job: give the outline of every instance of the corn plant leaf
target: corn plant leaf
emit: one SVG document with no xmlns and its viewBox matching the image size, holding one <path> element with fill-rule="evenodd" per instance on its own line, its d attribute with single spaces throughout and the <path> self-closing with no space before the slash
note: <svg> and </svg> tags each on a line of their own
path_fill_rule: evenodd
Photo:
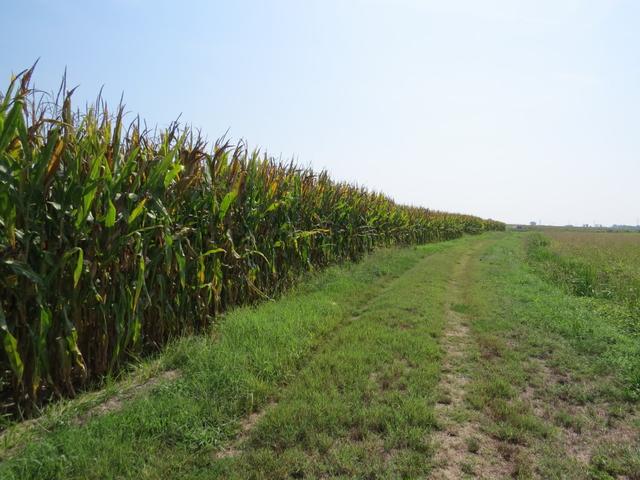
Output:
<svg viewBox="0 0 640 480">
<path fill-rule="evenodd" d="M 46 168 L 45 184 L 49 183 L 52 177 L 56 172 L 60 164 L 60 162 L 64 148 L 64 141 L 58 138 Z"/>
<path fill-rule="evenodd" d="M 137 308 L 141 292 L 144 285 L 144 279 L 145 265 L 144 258 L 141 254 L 138 266 L 138 273 L 135 285 L 135 291 L 132 306 L 132 310 L 135 314 Z"/>
<path fill-rule="evenodd" d="M 21 99 L 16 101 L 6 118 L 3 125 L 2 131 L 0 131 L 0 151 L 4 151 L 11 141 L 14 135 L 21 117 L 22 103 Z"/>
<path fill-rule="evenodd" d="M 127 222 L 130 224 L 143 212 L 145 205 L 147 201 L 146 197 L 139 202 L 130 215 Z"/>
<path fill-rule="evenodd" d="M 78 254 L 76 265 L 74 269 L 73 276 L 74 288 L 76 288 L 78 284 L 83 268 L 84 260 L 84 254 L 82 249 L 78 248 L 77 250 Z"/>
<path fill-rule="evenodd" d="M 180 279 L 180 283 L 183 288 L 186 286 L 186 261 L 182 249 L 181 244 L 178 244 L 176 250 L 175 248 L 174 253 L 178 267 L 178 270 Z"/>
<path fill-rule="evenodd" d="M 48 335 L 52 321 L 52 316 L 50 310 L 41 305 L 40 308 L 40 321 L 39 330 L 36 343 L 37 349 L 36 354 L 38 361 L 36 367 L 36 374 L 33 375 L 32 382 L 32 388 L 36 389 L 39 386 L 42 373 L 46 374 L 48 367 L 47 357 L 48 343 Z"/>
<path fill-rule="evenodd" d="M 264 213 L 266 213 L 265 214 L 275 210 L 280 206 L 281 202 L 277 201 L 275 202 L 274 202 L 268 206 Z"/>
<path fill-rule="evenodd" d="M 222 248 L 217 248 L 209 250 L 201 255 L 203 257 L 218 253 L 226 253 L 226 250 Z"/>
<path fill-rule="evenodd" d="M 71 323 L 65 315 L 65 320 L 66 334 L 65 339 L 67 347 L 67 351 L 72 355 L 76 365 L 80 368 L 84 375 L 86 373 L 86 369 L 81 351 L 80 350 L 77 342 L 78 338 L 77 330 Z"/>
<path fill-rule="evenodd" d="M 105 218 L 105 226 L 108 227 L 113 227 L 116 221 L 116 216 L 117 214 L 115 206 L 111 200 L 109 198 L 108 203 L 107 212 Z"/>
<path fill-rule="evenodd" d="M 184 167 L 183 165 L 179 163 L 175 163 L 171 169 L 167 172 L 164 178 L 164 187 L 167 188 L 171 183 L 180 173 L 183 169 Z"/>
<path fill-rule="evenodd" d="M 199 266 L 198 271 L 198 275 L 197 273 L 199 284 L 201 285 L 204 283 L 205 279 L 205 266 L 203 258 L 205 257 L 201 256 L 200 255 L 198 262 Z"/>
<path fill-rule="evenodd" d="M 23 262 L 12 260 L 11 259 L 1 261 L 17 274 L 29 279 L 31 281 L 36 284 L 40 285 L 44 284 L 42 278 L 31 269 L 28 265 Z"/>
<path fill-rule="evenodd" d="M 76 263 L 73 271 L 73 275 L 74 289 L 78 283 L 83 270 L 84 262 L 84 253 L 81 247 L 75 247 L 66 252 L 63 256 L 63 263 L 66 263 L 73 255 L 77 254 Z"/>
<path fill-rule="evenodd" d="M 238 194 L 237 190 L 232 190 L 225 195 L 220 205 L 219 218 L 220 221 L 223 221 L 231 205 L 236 198 Z"/>
<path fill-rule="evenodd" d="M 17 340 L 9 331 L 4 312 L 0 305 L 0 332 L 2 332 L 3 340 L 3 347 L 6 355 L 9 361 L 10 366 L 16 377 L 21 383 L 24 371 L 24 365 L 18 350 Z"/>
</svg>

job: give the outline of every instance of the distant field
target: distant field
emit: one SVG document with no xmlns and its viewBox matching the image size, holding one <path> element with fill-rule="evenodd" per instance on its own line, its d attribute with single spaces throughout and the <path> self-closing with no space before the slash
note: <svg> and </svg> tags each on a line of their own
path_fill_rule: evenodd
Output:
<svg viewBox="0 0 640 480">
<path fill-rule="evenodd" d="M 640 234 L 627 232 L 602 232 L 556 229 L 546 229 L 541 233 L 532 234 L 529 243 L 529 251 L 530 257 L 543 265 L 544 274 L 567 287 L 576 295 L 609 299 L 633 309 L 636 313 L 640 312 Z"/>
</svg>

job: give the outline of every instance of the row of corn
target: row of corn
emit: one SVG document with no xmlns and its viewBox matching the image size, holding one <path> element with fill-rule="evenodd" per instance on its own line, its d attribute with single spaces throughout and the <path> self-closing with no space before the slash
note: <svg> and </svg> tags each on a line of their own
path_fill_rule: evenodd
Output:
<svg viewBox="0 0 640 480">
<path fill-rule="evenodd" d="M 344 260 L 356 260 L 377 246 L 418 244 L 455 238 L 465 234 L 505 228 L 501 222 L 398 205 L 384 195 L 332 180 L 325 174 L 278 161 L 221 140 L 209 148 L 197 133 L 175 124 L 160 132 L 145 131 L 138 120 L 124 126 L 122 108 L 110 115 L 102 101 L 80 113 L 71 109 L 71 93 L 63 87 L 57 96 L 40 96 L 29 88 L 32 69 L 14 78 L 6 94 L 0 97 L 0 360 L 0 398 L 3 410 L 29 414 L 32 408 L 53 397 L 74 395 L 78 388 L 116 370 L 130 358 L 158 348 L 173 336 L 202 330 L 228 307 L 272 297 L 294 283 L 301 273 Z"/>
</svg>

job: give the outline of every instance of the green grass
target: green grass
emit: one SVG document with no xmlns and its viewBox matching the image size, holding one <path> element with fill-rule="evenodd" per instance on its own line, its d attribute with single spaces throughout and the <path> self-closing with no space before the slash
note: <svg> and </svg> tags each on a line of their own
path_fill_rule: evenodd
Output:
<svg viewBox="0 0 640 480">
<path fill-rule="evenodd" d="M 627 333 L 620 318 L 629 315 L 623 308 L 605 300 L 569 295 L 565 288 L 550 283 L 529 266 L 524 238 L 520 235 L 509 235 L 493 245 L 481 258 L 480 266 L 468 280 L 475 314 L 472 329 L 478 349 L 471 353 L 474 370 L 467 400 L 472 407 L 485 413 L 483 428 L 493 437 L 509 445 L 507 455 L 515 458 L 515 476 L 522 478 L 608 478 L 614 473 L 636 479 L 640 471 L 640 446 L 637 442 L 638 427 L 635 404 L 638 393 L 638 375 L 640 371 L 640 343 Z M 568 431 L 583 436 L 588 446 L 588 465 L 578 462 L 565 446 Z M 603 464 L 601 452 L 613 452 Z M 626 433 L 625 421 L 629 427 L 635 434 Z M 612 438 L 605 436 L 610 430 Z"/>
<path fill-rule="evenodd" d="M 629 233 L 579 233 L 558 231 L 552 234 L 553 241 L 549 241 L 547 237 L 534 234 L 525 237 L 527 259 L 536 273 L 573 295 L 586 298 L 573 302 L 583 305 L 592 312 L 583 314 L 571 310 L 561 322 L 554 322 L 555 326 L 572 336 L 578 348 L 600 358 L 602 369 L 612 368 L 624 378 L 628 394 L 637 398 L 640 394 L 640 358 L 634 345 L 640 345 L 640 235 Z"/>
<path fill-rule="evenodd" d="M 565 230 L 545 230 L 541 233 L 527 235 L 527 250 L 529 260 L 539 273 L 576 295 L 610 300 L 629 309 L 633 317 L 628 323 L 630 332 L 640 333 L 640 233 L 614 232 L 563 231 Z"/>
</svg>

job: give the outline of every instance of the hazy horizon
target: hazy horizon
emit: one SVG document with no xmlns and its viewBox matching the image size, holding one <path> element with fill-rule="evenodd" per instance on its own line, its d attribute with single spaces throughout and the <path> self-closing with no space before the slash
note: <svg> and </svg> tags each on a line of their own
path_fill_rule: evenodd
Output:
<svg viewBox="0 0 640 480">
<path fill-rule="evenodd" d="M 92 4 L 75 0 L 57 3 L 30 0 L 5 6 L 4 45 L 11 45 L 0 59 L 1 87 L 4 91 L 11 76 L 40 58 L 34 77 L 35 87 L 48 91 L 56 90 L 66 66 L 69 86 L 81 86 L 74 95 L 76 108 L 93 99 L 104 84 L 104 97 L 114 106 L 123 92 L 128 112 L 163 126 L 181 114 L 181 121 L 200 129 L 211 141 L 228 131 L 232 140 L 241 138 L 277 157 L 295 157 L 300 164 L 328 170 L 334 179 L 354 182 L 385 193 L 402 203 L 493 218 L 510 223 L 636 225 L 640 216 L 637 189 L 640 170 L 637 121 L 640 110 L 640 3 L 629 1 L 467 1 L 371 0 L 297 2 L 293 0 L 220 2 L 184 1 L 178 9 L 170 1 L 114 0 Z"/>
</svg>

